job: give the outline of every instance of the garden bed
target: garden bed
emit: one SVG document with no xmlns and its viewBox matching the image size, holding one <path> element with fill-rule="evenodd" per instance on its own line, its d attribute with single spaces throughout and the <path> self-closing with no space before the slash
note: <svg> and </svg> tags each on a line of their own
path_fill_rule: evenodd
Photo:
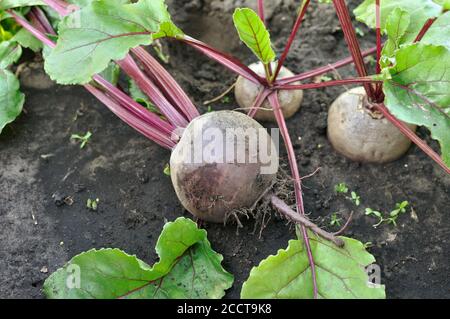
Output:
<svg viewBox="0 0 450 319">
<path fill-rule="evenodd" d="M 179 204 L 169 178 L 163 172 L 171 154 L 139 135 L 116 117 L 81 87 L 59 86 L 50 82 L 44 75 L 38 57 L 28 63 L 21 76 L 23 90 L 27 97 L 24 114 L 4 131 L 0 139 L 0 297 L 42 298 L 41 288 L 45 279 L 74 255 L 91 248 L 116 247 L 138 256 L 152 265 L 157 256 L 153 248 L 164 223 L 182 215 L 190 216 Z M 382 278 L 388 298 L 450 297 L 449 279 L 450 221 L 448 205 L 450 178 L 421 151 L 415 145 L 400 160 L 384 165 L 354 163 L 334 152 L 326 137 L 327 108 L 344 88 L 329 88 L 305 92 L 305 99 L 299 112 L 287 122 L 295 146 L 301 175 L 307 175 L 321 167 L 315 175 L 303 180 L 305 209 L 311 219 L 329 230 L 337 230 L 330 226 L 331 214 L 338 212 L 344 220 L 352 210 L 355 216 L 346 234 L 374 246 L 370 248 L 382 270 Z M 251 268 L 269 255 L 274 254 L 293 237 L 294 228 L 285 227 L 286 221 L 273 216 L 261 234 L 252 219 L 243 221 L 244 228 L 238 229 L 235 224 L 222 225 L 204 224 L 213 248 L 224 256 L 223 267 L 235 275 L 235 282 L 225 297 L 239 297 L 242 282 L 246 280 Z M 255 1 L 199 1 L 169 1 L 175 21 L 186 33 L 235 55 L 247 63 L 254 62 L 253 57 L 241 43 L 233 27 L 230 14 L 236 6 L 247 5 Z M 300 34 L 285 65 L 297 73 L 348 56 L 347 48 L 332 6 L 322 5 L 310 9 Z M 201 104 L 225 91 L 235 80 L 235 76 L 186 46 L 169 40 L 164 42 L 171 57 L 168 69 L 204 113 L 208 109 Z M 296 13 L 290 0 L 271 1 L 268 17 L 275 48 L 281 51 Z M 382 225 L 375 229 L 376 220 L 363 214 L 365 207 L 389 212 L 397 203 L 405 200 L 411 204 L 406 213 L 398 218 L 398 226 Z M 334 190 L 335 185 L 343 181 L 362 198 L 358 207 Z M 84 149 L 69 140 L 72 133 L 84 133 L 89 130 L 94 134 Z M 231 93 L 228 98 L 212 105 L 213 110 L 237 108 Z M 98 211 L 87 210 L 85 201 L 99 198 Z M 360 38 L 363 49 L 374 45 L 374 37 Z M 73 205 L 60 204 L 57 200 L 69 196 L 73 197 Z M 431 145 L 436 145 L 421 128 L 418 134 Z M 345 78 L 354 72 L 348 67 L 338 71 Z M 282 149 L 282 162 L 287 163 L 286 155 Z M 360 24 L 359 28 L 365 33 L 369 31 Z M 348 1 L 354 5 L 359 1 Z"/>
</svg>

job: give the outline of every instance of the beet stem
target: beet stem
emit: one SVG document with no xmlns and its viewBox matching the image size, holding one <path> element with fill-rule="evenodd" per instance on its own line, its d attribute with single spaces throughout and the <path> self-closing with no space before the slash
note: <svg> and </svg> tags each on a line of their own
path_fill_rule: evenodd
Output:
<svg viewBox="0 0 450 319">
<path fill-rule="evenodd" d="M 344 0 L 333 0 L 337 15 L 339 19 L 344 35 L 346 41 L 350 52 L 353 58 L 356 69 L 360 77 L 365 77 L 368 75 L 360 47 L 348 8 L 347 7 Z M 372 101 L 376 100 L 375 92 L 370 84 L 365 84 L 364 87 L 366 91 L 367 95 Z"/>
<path fill-rule="evenodd" d="M 344 247 L 344 241 L 340 238 L 337 237 L 333 234 L 326 231 L 322 229 L 318 226 L 305 217 L 299 214 L 293 210 L 282 200 L 276 196 L 271 193 L 268 197 L 270 201 L 276 210 L 285 217 L 289 220 L 297 224 L 305 227 L 309 229 L 321 237 L 332 242 L 339 247 Z"/>
<path fill-rule="evenodd" d="M 210 58 L 221 64 L 233 72 L 239 75 L 256 84 L 260 84 L 266 87 L 269 85 L 266 79 L 258 75 L 247 66 L 240 61 L 234 57 L 220 51 L 204 43 L 189 36 L 185 35 L 182 39 L 178 39 L 180 40 L 196 49 Z"/>
<path fill-rule="evenodd" d="M 302 6 L 300 10 L 296 20 L 291 31 L 291 32 L 284 50 L 278 62 L 276 70 L 273 76 L 273 80 L 276 80 L 283 65 L 291 47 L 298 31 L 302 23 L 303 19 L 305 15 L 310 2 L 310 0 L 305 0 L 303 1 L 302 2 Z"/>
<path fill-rule="evenodd" d="M 164 94 L 187 118 L 189 122 L 200 115 L 197 109 L 184 91 L 167 70 L 152 56 L 142 47 L 133 48 L 132 50 L 137 59 L 142 63 L 145 70 L 154 80 L 158 87 Z"/>
<path fill-rule="evenodd" d="M 378 84 L 383 82 L 382 81 L 376 80 L 370 77 L 366 77 L 364 78 L 355 78 L 339 80 L 335 80 L 318 83 L 311 83 L 295 85 L 291 85 L 287 84 L 274 87 L 274 89 L 285 90 L 295 90 L 316 89 L 323 88 L 325 87 L 340 86 L 348 84 L 355 84 L 374 83 Z"/>
<path fill-rule="evenodd" d="M 258 0 L 258 14 L 261 20 L 262 20 L 264 24 L 266 24 L 264 10 L 264 0 Z"/>
<path fill-rule="evenodd" d="M 376 45 L 377 49 L 376 62 L 376 73 L 379 74 L 381 73 L 381 66 L 380 62 L 381 58 L 381 53 L 382 47 L 381 42 L 382 44 L 381 35 L 381 13 L 380 0 L 376 0 Z"/>
<path fill-rule="evenodd" d="M 305 214 L 302 193 L 301 179 L 298 168 L 295 154 L 291 139 L 290 138 L 287 126 L 280 105 L 277 92 L 276 91 L 269 95 L 268 99 L 272 107 L 282 136 L 284 140 L 288 155 L 292 176 L 293 176 L 296 200 L 297 213 L 305 217 Z M 311 270 L 313 285 L 313 294 L 315 300 L 318 296 L 318 290 L 316 274 L 316 268 L 307 231 L 304 225 L 301 225 L 300 228 L 305 245 Z"/>
<path fill-rule="evenodd" d="M 64 17 L 65 16 L 71 13 L 72 12 L 68 9 L 69 5 L 69 4 L 64 1 L 60 0 L 43 0 L 46 4 L 58 13 L 59 15 Z"/>
<path fill-rule="evenodd" d="M 431 18 L 429 19 L 428 19 L 422 28 L 414 41 L 414 42 L 418 42 L 422 40 L 422 39 L 425 35 L 436 20 L 438 18 Z"/>
<path fill-rule="evenodd" d="M 274 85 L 279 85 L 288 84 L 293 82 L 300 81 L 316 77 L 327 73 L 350 64 L 353 63 L 353 58 L 351 56 L 340 60 L 332 64 L 329 64 L 297 75 L 291 76 L 293 77 L 288 77 L 275 81 Z M 369 49 L 362 52 L 363 57 L 371 55 L 375 53 L 377 48 L 375 47 Z"/>
<path fill-rule="evenodd" d="M 254 118 L 254 117 L 268 96 L 271 92 L 271 90 L 267 89 L 262 89 L 256 98 L 251 108 L 248 113 L 248 116 L 252 118 Z"/>
<path fill-rule="evenodd" d="M 375 105 L 377 109 L 393 124 L 407 137 L 414 143 L 441 167 L 442 167 L 447 174 L 450 174 L 450 169 L 443 161 L 440 155 L 433 150 L 428 144 L 417 136 L 409 127 L 392 115 L 383 103 Z"/>
</svg>

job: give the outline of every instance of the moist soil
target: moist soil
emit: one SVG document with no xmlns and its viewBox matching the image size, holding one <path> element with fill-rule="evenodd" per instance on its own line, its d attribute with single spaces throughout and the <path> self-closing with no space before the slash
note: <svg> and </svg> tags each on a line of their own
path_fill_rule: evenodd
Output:
<svg viewBox="0 0 450 319">
<path fill-rule="evenodd" d="M 56 85 L 45 76 L 39 56 L 28 61 L 21 75 L 22 88 L 27 98 L 24 112 L 17 121 L 7 127 L 0 137 L 0 298 L 44 298 L 41 289 L 45 278 L 75 255 L 92 248 L 117 247 L 137 256 L 152 265 L 158 258 L 153 248 L 164 223 L 189 214 L 179 204 L 169 178 L 163 172 L 171 154 L 132 130 L 81 87 Z M 358 163 L 346 159 L 335 152 L 326 138 L 327 108 L 345 88 L 329 88 L 307 92 L 301 110 L 287 122 L 294 144 L 301 174 L 308 175 L 320 167 L 316 174 L 303 180 L 305 208 L 311 219 L 332 232 L 338 229 L 330 224 L 333 212 L 345 220 L 353 210 L 354 218 L 345 234 L 370 244 L 370 248 L 382 270 L 382 281 L 386 286 L 388 298 L 450 298 L 450 218 L 448 202 L 450 178 L 414 145 L 399 161 L 382 165 Z M 287 246 L 288 240 L 295 237 L 294 228 L 273 214 L 261 234 L 253 219 L 242 220 L 244 227 L 238 230 L 235 224 L 222 225 L 203 223 L 214 249 L 224 256 L 223 266 L 235 276 L 235 283 L 225 297 L 237 298 L 250 270 L 266 257 Z M 251 52 L 238 41 L 230 16 L 236 6 L 254 6 L 256 1 L 180 0 L 168 2 L 176 22 L 189 34 L 236 56 L 248 64 L 254 62 Z M 349 55 L 332 6 L 313 4 L 285 65 L 297 73 L 326 64 Z M 208 110 L 202 103 L 224 92 L 236 79 L 235 75 L 180 43 L 168 41 L 162 44 L 170 55 L 170 63 L 166 66 L 203 112 Z M 280 52 L 290 31 L 296 10 L 292 0 L 268 1 L 267 16 L 275 48 Z M 389 213 L 403 199 L 411 203 L 406 213 L 399 217 L 397 226 L 383 225 L 375 229 L 376 219 L 364 215 L 365 207 Z M 343 181 L 362 198 L 358 207 L 343 195 L 336 194 L 333 187 Z M 71 134 L 90 131 L 94 134 L 84 149 L 70 139 Z M 233 95 L 229 95 L 211 106 L 213 110 L 237 108 Z M 366 35 L 359 40 L 363 49 L 374 45 L 374 37 L 363 25 L 356 24 Z M 332 74 L 334 78 L 351 76 L 354 72 L 350 66 Z M 99 202 L 97 211 L 87 210 L 86 200 L 97 198 Z M 419 129 L 418 134 L 436 148 L 425 129 Z M 286 153 L 281 150 L 282 162 L 286 163 Z M 348 1 L 353 8 L 358 1 Z"/>
</svg>

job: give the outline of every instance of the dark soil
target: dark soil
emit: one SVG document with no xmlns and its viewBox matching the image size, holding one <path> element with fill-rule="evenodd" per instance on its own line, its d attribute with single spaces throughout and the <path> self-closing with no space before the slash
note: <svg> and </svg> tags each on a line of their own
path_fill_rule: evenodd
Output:
<svg viewBox="0 0 450 319">
<path fill-rule="evenodd" d="M 154 245 L 165 222 L 187 214 L 178 203 L 169 178 L 162 173 L 170 154 L 138 134 L 118 119 L 81 87 L 57 86 L 46 79 L 41 70 L 33 66 L 23 74 L 23 89 L 27 97 L 24 114 L 0 136 L 0 298 L 42 298 L 41 287 L 47 276 L 76 254 L 94 247 L 117 247 L 136 255 L 150 264 L 156 261 Z M 304 195 L 307 211 L 312 219 L 330 230 L 330 215 L 336 211 L 345 219 L 352 210 L 356 213 L 347 235 L 374 244 L 371 250 L 381 268 L 388 298 L 450 298 L 450 217 L 448 205 L 450 178 L 414 145 L 402 159 L 393 163 L 381 165 L 354 163 L 335 153 L 326 138 L 327 107 L 344 88 L 332 88 L 306 92 L 302 109 L 287 123 L 295 146 L 302 175 L 306 175 L 321 167 L 318 173 L 304 181 Z M 214 249 L 224 255 L 224 267 L 235 275 L 235 284 L 226 297 L 238 297 L 242 283 L 248 276 L 250 269 L 270 254 L 274 254 L 295 236 L 293 230 L 282 220 L 272 217 L 261 237 L 253 232 L 255 221 L 248 220 L 236 235 L 236 225 L 204 224 Z M 235 6 L 246 1 L 190 0 L 172 2 L 170 8 L 180 26 L 191 35 L 232 53 L 249 63 L 254 61 L 249 50 L 239 43 L 231 22 L 230 14 Z M 331 6 L 313 4 L 286 66 L 298 73 L 348 55 L 343 36 Z M 168 68 L 202 110 L 207 110 L 201 103 L 218 95 L 234 82 L 235 76 L 180 43 L 166 43 L 172 58 Z M 278 52 L 282 49 L 296 10 L 287 0 L 270 1 L 269 21 L 273 39 Z M 399 201 L 408 200 L 413 207 L 398 219 L 398 226 L 384 225 L 374 230 L 375 219 L 363 215 L 366 207 L 389 212 Z M 334 185 L 343 181 L 361 196 L 361 205 L 357 207 L 343 196 L 335 195 Z M 84 150 L 70 140 L 71 133 L 84 133 L 89 130 L 94 134 Z M 237 107 L 231 94 L 229 99 L 213 105 L 213 109 L 232 109 Z M 85 209 L 88 198 L 100 200 L 98 212 Z M 364 48 L 374 45 L 373 36 L 369 35 L 360 40 Z M 73 205 L 55 205 L 68 196 L 73 197 Z M 342 77 L 352 75 L 351 67 L 339 71 Z M 418 134 L 435 146 L 424 129 Z"/>
</svg>

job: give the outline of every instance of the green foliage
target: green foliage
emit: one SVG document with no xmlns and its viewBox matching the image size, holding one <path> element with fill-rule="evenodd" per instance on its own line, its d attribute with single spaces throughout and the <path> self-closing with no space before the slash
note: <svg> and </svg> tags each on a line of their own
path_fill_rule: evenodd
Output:
<svg viewBox="0 0 450 319">
<path fill-rule="evenodd" d="M 20 57 L 22 53 L 22 49 L 21 46 L 16 43 L 12 41 L 3 41 L 5 42 L 0 42 L 0 69 L 4 69 L 8 68 L 11 64 L 15 63 Z"/>
<path fill-rule="evenodd" d="M 166 164 L 164 168 L 163 172 L 166 176 L 170 176 L 171 175 L 170 166 L 169 164 Z"/>
<path fill-rule="evenodd" d="M 408 123 L 425 126 L 430 130 L 433 138 L 440 142 L 443 161 L 450 167 L 450 71 L 450 39 L 446 36 L 450 31 L 450 12 L 439 15 L 443 9 L 437 4 L 431 1 L 394 1 L 386 0 L 382 2 L 382 28 L 388 39 L 383 49 L 381 63 L 384 83 L 383 88 L 385 95 L 385 105 L 396 118 Z M 373 20 L 375 7 L 367 0 L 354 12 L 370 26 L 374 27 Z M 419 44 L 412 44 L 426 20 L 438 16 Z"/>
<path fill-rule="evenodd" d="M 89 141 L 92 136 L 92 134 L 89 130 L 86 134 L 82 135 L 77 134 L 73 134 L 71 135 L 71 139 L 75 140 L 80 141 L 80 149 L 83 149 Z"/>
<path fill-rule="evenodd" d="M 383 71 L 388 77 L 384 82 L 385 104 L 392 114 L 400 120 L 413 124 L 426 126 L 431 132 L 432 137 L 440 142 L 443 161 L 450 167 L 450 51 L 444 47 L 417 43 L 412 45 L 406 45 L 397 50 L 395 54 L 395 64 Z"/>
<path fill-rule="evenodd" d="M 105 70 L 104 70 L 100 73 L 100 77 L 101 76 L 110 83 L 116 86 L 119 80 L 120 72 L 120 68 L 116 63 L 112 62 L 110 62 Z"/>
<path fill-rule="evenodd" d="M 264 24 L 256 12 L 248 8 L 239 8 L 234 11 L 233 18 L 234 24 L 238 32 L 240 39 L 246 44 L 262 63 L 266 65 L 274 61 L 276 56 L 274 51 L 273 51 L 269 33 Z"/>
<path fill-rule="evenodd" d="M 164 0 L 144 0 L 131 4 L 125 4 L 103 0 L 91 2 L 80 10 L 64 18 L 59 25 L 59 36 L 56 47 L 52 51 L 46 60 L 45 68 L 50 77 L 61 84 L 84 84 L 90 81 L 92 75 L 102 72 L 108 65 L 110 61 L 123 59 L 131 48 L 141 45 L 148 45 L 155 39 L 165 36 L 181 36 L 182 32 L 172 23 Z"/>
<path fill-rule="evenodd" d="M 340 227 L 341 225 L 342 218 L 338 217 L 338 214 L 336 213 L 332 213 L 330 220 L 330 226 L 336 226 Z"/>
<path fill-rule="evenodd" d="M 129 79 L 129 92 L 132 98 L 137 102 L 146 108 L 150 111 L 156 114 L 161 115 L 160 112 L 157 107 L 153 104 L 145 93 L 141 91 L 136 82 L 131 79 Z"/>
<path fill-rule="evenodd" d="M 366 251 L 362 243 L 351 238 L 341 237 L 345 243 L 344 248 L 339 248 L 330 242 L 314 235 L 310 235 L 311 250 L 316 264 L 316 276 L 318 287 L 318 294 L 319 298 L 333 299 L 338 298 L 385 298 L 384 286 L 376 286 L 370 283 L 364 268 L 375 262 L 374 257 Z M 278 251 L 277 255 L 268 257 L 257 266 L 252 269 L 249 277 L 243 285 L 241 293 L 241 298 L 260 298 L 264 299 L 273 298 L 281 298 L 298 299 L 313 298 L 313 287 L 310 267 L 307 254 L 303 240 L 290 240 L 287 249 Z"/>
<path fill-rule="evenodd" d="M 396 8 L 388 17 L 386 23 L 386 32 L 388 39 L 385 44 L 383 48 L 381 63 L 381 67 L 387 67 L 394 63 L 393 57 L 395 56 L 395 52 L 400 48 L 400 45 L 404 43 L 404 37 L 407 30 L 410 24 L 410 14 L 406 11 L 400 8 Z"/>
<path fill-rule="evenodd" d="M 100 202 L 99 198 L 97 198 L 94 200 L 89 198 L 86 203 L 86 208 L 88 208 L 88 209 L 93 211 L 97 211 L 99 202 Z"/>
<path fill-rule="evenodd" d="M 45 5 L 45 2 L 41 0 L 1 0 L 0 3 L 0 10 L 6 10 L 6 9 L 22 7 L 29 6 L 41 5 Z"/>
<path fill-rule="evenodd" d="M 406 43 L 412 42 L 419 32 L 425 22 L 430 18 L 439 16 L 443 8 L 432 0 L 422 0 L 418 1 L 414 0 L 381 0 L 381 26 L 382 32 L 386 33 L 386 27 L 388 18 L 393 11 L 399 8 L 406 12 L 410 15 L 412 23 L 408 25 L 408 27 L 403 36 Z M 354 11 L 357 20 L 366 24 L 371 28 L 376 28 L 376 9 L 375 0 L 364 0 Z"/>
<path fill-rule="evenodd" d="M 20 29 L 14 36 L 11 41 L 14 41 L 18 43 L 23 47 L 28 48 L 35 52 L 37 52 L 41 50 L 43 46 L 41 42 L 35 38 L 32 34 L 25 29 Z"/>
<path fill-rule="evenodd" d="M 18 25 L 4 12 L 0 11 L 0 134 L 5 126 L 15 120 L 22 110 L 25 99 L 24 95 L 19 91 L 20 87 L 19 81 L 13 73 L 8 70 L 12 64 L 18 61 L 22 54 L 22 48 L 15 38 L 16 34 L 20 29 Z M 0 2 L 1 6 L 6 5 L 2 2 Z"/>
<path fill-rule="evenodd" d="M 396 208 L 389 213 L 388 216 L 385 216 L 379 211 L 374 210 L 370 208 L 366 208 L 365 211 L 365 215 L 370 216 L 376 217 L 378 220 L 378 222 L 372 226 L 376 228 L 382 224 L 383 223 L 392 224 L 397 227 L 397 220 L 400 215 L 406 213 L 406 209 L 409 205 L 408 201 L 404 201 L 400 203 L 396 203 Z"/>
<path fill-rule="evenodd" d="M 106 299 L 115 298 L 154 299 L 175 298 L 179 299 L 194 298 L 220 298 L 224 295 L 224 291 L 232 285 L 233 277 L 221 267 L 222 256 L 211 249 L 205 230 L 198 229 L 195 223 L 188 219 L 180 217 L 176 221 L 167 223 L 164 227 L 156 245 L 156 251 L 159 256 L 159 261 L 151 267 L 141 260 L 118 249 L 111 249 L 91 250 L 76 256 L 65 266 L 54 273 L 45 281 L 43 289 L 45 294 L 48 298 L 89 298 Z M 76 275 L 80 275 L 78 282 Z"/>
<path fill-rule="evenodd" d="M 450 51 L 450 10 L 439 17 L 432 25 L 427 32 L 421 41 L 421 43 L 428 44 L 439 45 L 443 45 Z"/>
<path fill-rule="evenodd" d="M 384 222 L 384 218 L 381 212 L 376 210 L 374 210 L 371 208 L 366 208 L 365 211 L 365 215 L 369 216 L 373 216 L 377 218 L 378 218 L 378 223 L 374 224 L 373 227 L 376 228 Z"/>
<path fill-rule="evenodd" d="M 342 183 L 338 183 L 340 184 L 335 185 L 335 189 L 336 193 L 344 193 L 344 194 L 348 193 L 349 190 L 347 185 L 343 182 Z"/>
<path fill-rule="evenodd" d="M 450 10 L 450 0 L 434 0 L 434 2 L 435 2 L 442 6 L 444 10 Z"/>
<path fill-rule="evenodd" d="M 395 225 L 395 226 L 397 225 L 396 221 L 400 214 L 402 214 L 406 213 L 406 209 L 409 205 L 408 201 L 404 201 L 400 203 L 396 203 L 396 208 L 392 211 L 390 213 L 388 219 L 388 223 L 391 223 Z"/>
<path fill-rule="evenodd" d="M 4 127 L 8 124 L 15 120 L 17 116 L 21 113 L 25 98 L 24 94 L 19 91 L 20 85 L 18 80 L 13 73 L 5 69 L 0 69 L 0 134 Z"/>
<path fill-rule="evenodd" d="M 356 192 L 352 191 L 351 194 L 351 198 L 350 198 L 356 206 L 359 206 L 360 204 L 361 197 L 360 199 L 360 197 Z"/>
</svg>

